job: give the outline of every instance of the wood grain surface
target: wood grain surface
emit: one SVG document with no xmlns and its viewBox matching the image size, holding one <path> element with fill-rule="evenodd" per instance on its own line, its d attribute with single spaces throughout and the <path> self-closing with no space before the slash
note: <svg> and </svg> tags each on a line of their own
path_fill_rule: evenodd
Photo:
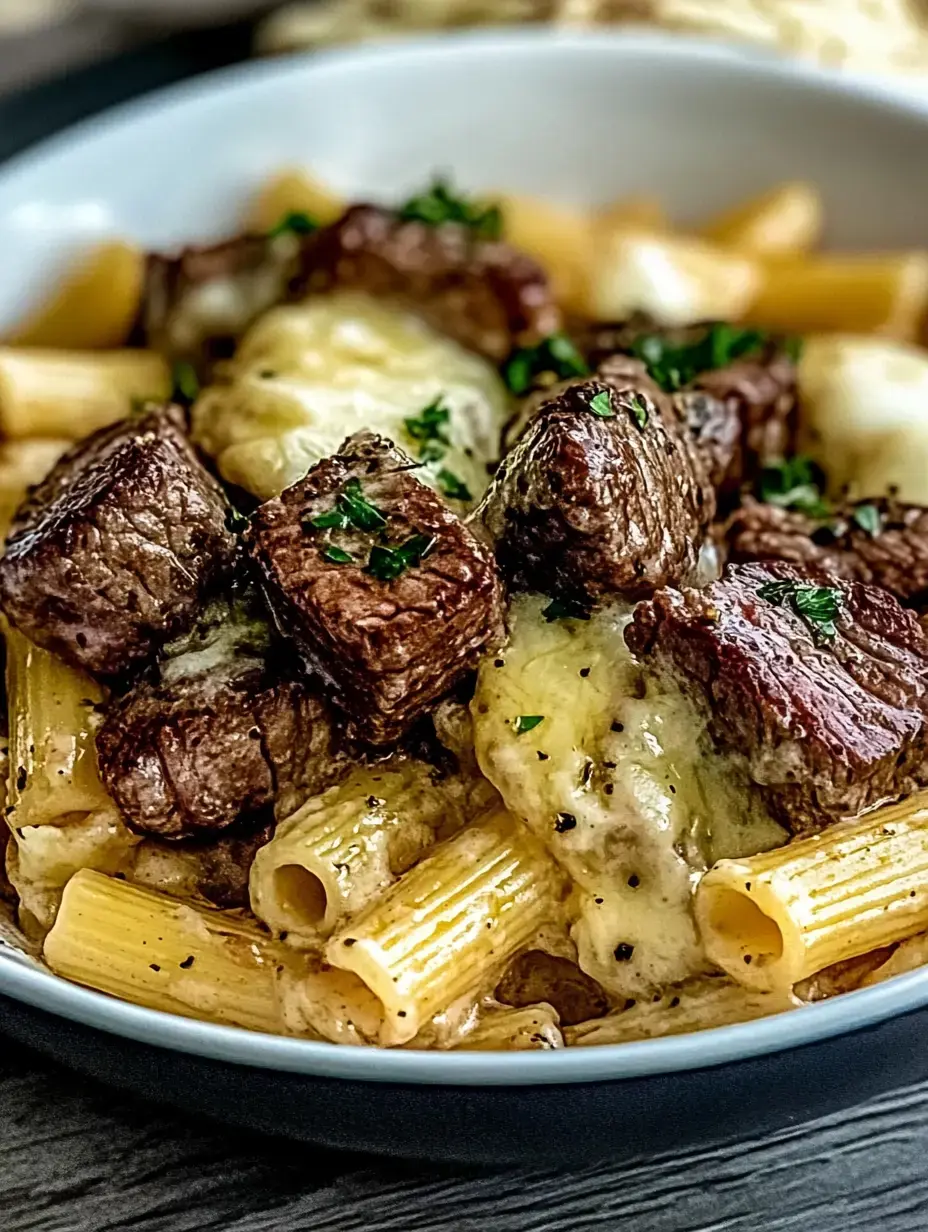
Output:
<svg viewBox="0 0 928 1232">
<path fill-rule="evenodd" d="M 0 1229 L 4 1232 L 348 1232 L 586 1232 L 592 1228 L 630 1232 L 923 1232 L 928 1226 L 928 1084 L 876 1100 L 853 1111 L 760 1140 L 617 1167 L 599 1166 L 573 1172 L 468 1170 L 377 1160 L 247 1134 L 166 1112 L 79 1078 L 0 1038 Z"/>
</svg>

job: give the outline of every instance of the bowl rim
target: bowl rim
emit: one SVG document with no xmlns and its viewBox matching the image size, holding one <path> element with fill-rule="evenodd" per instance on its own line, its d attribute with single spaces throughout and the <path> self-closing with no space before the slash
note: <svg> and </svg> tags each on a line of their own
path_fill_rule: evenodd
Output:
<svg viewBox="0 0 928 1232">
<path fill-rule="evenodd" d="M 719 1066 L 811 1044 L 864 1029 L 928 1005 L 928 966 L 868 988 L 771 1017 L 689 1034 L 623 1043 L 540 1052 L 496 1053 L 367 1049 L 255 1032 L 157 1011 L 70 983 L 13 950 L 0 945 L 0 993 L 66 1019 L 138 1042 L 233 1064 L 334 1079 L 457 1086 L 486 1085 L 543 1085 L 632 1079 Z M 907 95 L 889 81 L 835 76 L 814 66 L 786 60 L 774 53 L 706 40 L 624 31 L 554 31 L 541 27 L 443 34 L 314 52 L 226 67 L 152 92 L 69 127 L 6 162 L 0 169 L 0 194 L 34 170 L 81 145 L 105 143 L 112 134 L 157 113 L 164 122 L 180 119 L 186 109 L 242 92 L 256 96 L 275 90 L 280 81 L 360 70 L 389 59 L 395 73 L 424 59 L 525 55 L 543 58 L 564 55 L 619 58 L 644 54 L 705 66 L 743 80 L 753 77 L 818 96 L 836 97 L 910 121 L 922 121 L 928 137 L 928 96 Z"/>
</svg>

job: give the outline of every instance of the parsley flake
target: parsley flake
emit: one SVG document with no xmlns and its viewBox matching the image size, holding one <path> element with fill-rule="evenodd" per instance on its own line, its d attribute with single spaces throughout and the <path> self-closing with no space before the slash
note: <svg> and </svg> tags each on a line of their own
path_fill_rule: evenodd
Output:
<svg viewBox="0 0 928 1232">
<path fill-rule="evenodd" d="M 636 425 L 640 431 L 644 430 L 648 422 L 649 414 L 647 405 L 638 394 L 633 394 L 630 400 L 629 411 Z"/>
<path fill-rule="evenodd" d="M 589 400 L 589 409 L 598 417 L 606 419 L 615 417 L 615 413 L 612 408 L 611 403 L 610 396 L 607 391 L 601 391 Z"/>
<path fill-rule="evenodd" d="M 472 501 L 472 494 L 464 482 L 450 470 L 443 468 L 437 472 L 437 478 L 441 492 L 447 498 L 465 502 Z"/>
<path fill-rule="evenodd" d="M 677 343 L 659 334 L 644 334 L 635 339 L 630 348 L 631 352 L 645 363 L 652 378 L 667 392 L 675 392 L 688 384 L 703 372 L 724 367 L 736 360 L 758 354 L 772 341 L 769 334 L 720 322 L 709 326 L 703 335 L 690 343 Z"/>
<path fill-rule="evenodd" d="M 514 728 L 516 735 L 521 735 L 531 731 L 540 725 L 544 720 L 544 715 L 519 715 L 515 721 Z"/>
<path fill-rule="evenodd" d="M 354 559 L 350 553 L 335 545 L 329 545 L 324 549 L 322 554 L 324 559 L 332 563 L 341 564 L 352 563 Z"/>
<path fill-rule="evenodd" d="M 813 518 L 829 518 L 832 513 L 832 507 L 822 494 L 824 477 L 820 468 L 809 458 L 803 455 L 799 455 L 764 467 L 760 476 L 758 491 L 761 500 L 785 509 L 794 510 Z"/>
<path fill-rule="evenodd" d="M 337 500 L 335 510 L 312 519 L 312 524 L 318 528 L 334 527 L 343 528 L 350 526 L 362 531 L 380 531 L 386 527 L 386 519 L 379 509 L 368 501 L 362 491 L 360 480 L 353 478 L 346 482 Z"/>
<path fill-rule="evenodd" d="M 863 504 L 856 507 L 852 516 L 853 520 L 859 528 L 872 537 L 878 535 L 882 529 L 882 516 L 878 508 L 872 504 Z"/>
<path fill-rule="evenodd" d="M 440 395 L 416 416 L 404 419 L 404 425 L 407 433 L 413 440 L 421 442 L 438 442 L 446 448 L 451 444 L 448 435 L 451 410 L 442 404 L 442 396 Z"/>
<path fill-rule="evenodd" d="M 440 176 L 436 176 L 427 190 L 412 197 L 400 207 L 398 213 L 401 221 L 415 221 L 436 226 L 450 222 L 461 224 L 472 230 L 477 238 L 485 240 L 499 240 L 503 230 L 503 216 L 498 205 L 471 201 L 455 193 L 449 182 Z"/>
<path fill-rule="evenodd" d="M 233 507 L 230 506 L 226 512 L 224 520 L 226 528 L 233 534 L 242 533 L 249 525 L 249 519 Z"/>
<path fill-rule="evenodd" d="M 837 631 L 835 622 L 838 617 L 843 597 L 840 589 L 803 583 L 790 579 L 764 583 L 758 589 L 758 596 L 776 605 L 787 604 L 807 623 L 816 641 L 833 639 Z"/>
<path fill-rule="evenodd" d="M 397 578 L 410 567 L 417 566 L 434 545 L 434 538 L 424 534 L 415 534 L 398 547 L 379 545 L 372 547 L 366 571 L 380 581 L 391 581 Z"/>
<path fill-rule="evenodd" d="M 200 383 L 195 367 L 188 361 L 180 360 L 175 362 L 172 369 L 173 391 L 174 400 L 188 405 L 193 403 L 200 394 Z"/>
<path fill-rule="evenodd" d="M 555 598 L 543 609 L 542 614 L 545 619 L 549 623 L 559 619 L 575 619 L 588 621 L 591 617 L 591 613 L 589 607 L 583 599 Z"/>
<path fill-rule="evenodd" d="M 550 374 L 557 379 L 588 375 L 589 368 L 579 351 L 564 333 L 554 333 L 532 348 L 516 349 L 506 362 L 503 369 L 503 377 L 511 392 L 518 396 L 527 393 L 542 374 Z"/>
<path fill-rule="evenodd" d="M 302 235 L 308 235 L 318 230 L 319 224 L 307 213 L 303 211 L 289 211 L 267 232 L 267 238 L 273 239 L 285 234 Z"/>
</svg>

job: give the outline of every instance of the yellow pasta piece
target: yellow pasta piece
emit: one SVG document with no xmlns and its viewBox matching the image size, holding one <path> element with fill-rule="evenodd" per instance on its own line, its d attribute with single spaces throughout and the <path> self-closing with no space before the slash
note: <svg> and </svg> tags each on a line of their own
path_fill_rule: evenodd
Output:
<svg viewBox="0 0 928 1232">
<path fill-rule="evenodd" d="M 821 237 L 824 218 L 824 209 L 820 193 L 814 185 L 803 181 L 794 181 L 778 185 L 764 193 L 710 219 L 700 230 L 703 237 L 720 245 L 758 256 L 783 256 L 803 253 L 814 247 Z"/>
<path fill-rule="evenodd" d="M 500 810 L 447 841 L 400 879 L 384 898 L 332 937 L 325 952 L 331 965 L 356 973 L 383 1004 L 384 1024 L 380 1042 L 386 1046 L 407 1043 L 436 1012 L 491 981 L 517 950 L 558 913 L 564 884 L 555 864 L 510 815 Z"/>
<path fill-rule="evenodd" d="M 306 213 L 314 221 L 321 224 L 333 221 L 344 212 L 345 204 L 343 200 L 312 174 L 302 170 L 292 169 L 281 172 L 265 185 L 254 202 L 248 216 L 246 226 L 250 232 L 266 232 L 272 229 L 290 212 Z"/>
<path fill-rule="evenodd" d="M 44 479 L 55 463 L 71 442 L 61 439 L 40 439 L 0 442 L 0 540 L 5 539 L 13 516 L 25 497 L 28 488 Z"/>
<path fill-rule="evenodd" d="M 76 267 L 60 281 L 51 297 L 6 339 L 11 345 L 79 350 L 95 350 L 117 348 L 125 345 L 139 312 L 145 273 L 145 255 L 138 247 L 121 241 L 113 241 L 102 245 L 78 263 Z"/>
<path fill-rule="evenodd" d="M 10 803 L 12 810 L 6 817 L 14 829 L 55 823 L 68 814 L 78 816 L 112 805 L 98 774 L 94 735 L 95 706 L 103 700 L 103 692 L 92 678 L 68 665 L 49 652 L 32 644 L 21 633 L 11 629 L 7 634 L 7 687 L 10 741 Z"/>
<path fill-rule="evenodd" d="M 657 1000 L 641 1000 L 629 1009 L 565 1028 L 564 1037 L 568 1046 L 583 1046 L 624 1043 L 642 1039 L 689 1033 L 756 1019 L 798 1008 L 802 1003 L 787 990 L 770 992 L 747 989 L 717 975 L 695 979 L 668 990 Z"/>
<path fill-rule="evenodd" d="M 383 894 L 400 873 L 412 866 L 439 838 L 453 834 L 472 814 L 464 785 L 459 781 L 435 781 L 433 773 L 425 764 L 409 762 L 392 768 L 359 768 L 343 783 L 314 798 L 278 826 L 274 838 L 257 853 L 250 875 L 251 908 L 273 931 L 311 939 L 330 935 L 343 920 L 361 911 Z M 478 806 L 491 804 L 495 793 L 488 783 L 477 780 Z"/>
<path fill-rule="evenodd" d="M 475 1027 L 456 1048 L 460 1050 L 479 1051 L 510 1051 L 549 1050 L 564 1047 L 564 1042 L 557 1012 L 547 1002 L 519 1009 L 502 1008 L 489 1010 L 483 1014 Z"/>
<path fill-rule="evenodd" d="M 128 415 L 135 400 L 165 401 L 170 395 L 172 384 L 169 367 L 163 357 L 146 350 L 123 350 L 103 353 L 21 348 L 0 348 L 0 429 L 5 437 L 16 440 L 34 437 L 51 437 L 75 441 Z"/>
<path fill-rule="evenodd" d="M 594 256 L 586 307 L 592 317 L 617 321 L 641 311 L 664 326 L 680 326 L 708 319 L 739 320 L 757 296 L 761 280 L 760 271 L 754 259 L 696 238 L 655 233 L 642 229 L 630 229 L 623 225 L 611 231 L 602 230 Z"/>
<path fill-rule="evenodd" d="M 708 956 L 742 985 L 762 990 L 787 989 L 828 966 L 908 938 L 928 927 L 928 794 L 922 793 L 902 803 L 877 810 L 860 821 L 832 826 L 822 833 L 771 852 L 739 860 L 721 860 L 703 877 L 696 895 L 696 915 Z"/>
<path fill-rule="evenodd" d="M 828 254 L 803 260 L 775 262 L 765 265 L 757 296 L 744 311 L 744 320 L 767 329 L 794 334 L 836 331 L 864 334 L 881 334 L 905 340 L 916 338 L 928 304 L 928 252 L 880 255 Z"/>
<path fill-rule="evenodd" d="M 278 990 L 279 968 L 299 971 L 306 961 L 294 950 L 270 939 L 255 923 L 229 912 L 209 911 L 89 870 L 77 872 L 66 886 L 56 921 L 44 944 L 45 961 L 56 974 L 123 999 L 158 1010 L 274 1033 L 287 1033 Z"/>
<path fill-rule="evenodd" d="M 639 231 L 661 232 L 669 230 L 670 223 L 663 205 L 656 196 L 641 194 L 620 199 L 613 203 L 596 211 L 593 216 L 593 227 L 609 232 L 623 229 Z"/>
<path fill-rule="evenodd" d="M 587 211 L 556 204 L 534 197 L 509 194 L 489 194 L 502 208 L 505 239 L 515 247 L 532 256 L 540 262 L 549 276 L 556 297 L 567 309 L 583 311 L 593 237 L 591 219 Z"/>
</svg>

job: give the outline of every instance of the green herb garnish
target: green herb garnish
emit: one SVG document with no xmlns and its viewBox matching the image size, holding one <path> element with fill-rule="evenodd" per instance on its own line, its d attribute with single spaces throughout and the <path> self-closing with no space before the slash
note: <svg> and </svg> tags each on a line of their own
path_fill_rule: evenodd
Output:
<svg viewBox="0 0 928 1232">
<path fill-rule="evenodd" d="M 249 519 L 233 507 L 230 506 L 227 510 L 224 521 L 226 527 L 230 532 L 236 534 L 241 533 L 249 526 Z"/>
<path fill-rule="evenodd" d="M 540 725 L 544 720 L 544 715 L 521 715 L 516 718 L 514 728 L 516 735 L 521 735 L 531 731 Z"/>
<path fill-rule="evenodd" d="M 445 448 L 449 446 L 448 432 L 450 417 L 450 409 L 442 405 L 442 396 L 440 395 L 416 416 L 404 419 L 405 429 L 411 438 L 420 442 L 440 442 Z"/>
<path fill-rule="evenodd" d="M 174 400 L 190 405 L 196 400 L 200 392 L 200 383 L 195 367 L 188 361 L 180 360 L 175 362 L 172 369 L 173 391 Z"/>
<path fill-rule="evenodd" d="M 688 384 L 703 372 L 724 367 L 736 360 L 760 353 L 772 341 L 769 334 L 724 323 L 715 323 L 698 339 L 690 343 L 678 344 L 659 334 L 646 334 L 639 337 L 631 344 L 630 351 L 645 363 L 652 378 L 667 392 L 675 392 Z"/>
<path fill-rule="evenodd" d="M 639 430 L 643 431 L 647 424 L 649 415 L 648 408 L 646 404 L 638 394 L 633 394 L 630 400 L 629 411 L 635 423 Z"/>
<path fill-rule="evenodd" d="M 411 198 L 399 208 L 398 214 L 402 221 L 416 221 L 436 226 L 449 222 L 459 223 L 473 230 L 478 238 L 486 240 L 499 240 L 503 229 L 503 218 L 499 206 L 472 201 L 455 194 L 449 182 L 441 177 L 436 176 L 426 191 Z"/>
<path fill-rule="evenodd" d="M 444 496 L 450 499 L 467 502 L 472 501 L 472 494 L 464 482 L 452 472 L 442 467 L 437 474 L 437 479 L 441 491 Z"/>
<path fill-rule="evenodd" d="M 352 563 L 354 559 L 350 553 L 334 545 L 329 545 L 322 551 L 323 558 L 330 562 L 339 564 Z"/>
<path fill-rule="evenodd" d="M 609 394 L 605 391 L 600 391 L 589 401 L 589 408 L 597 417 L 604 418 L 615 418 L 615 413 L 612 408 Z"/>
<path fill-rule="evenodd" d="M 320 226 L 308 213 L 301 211 L 289 211 L 267 233 L 267 238 L 273 239 L 285 234 L 304 235 L 313 234 Z"/>
<path fill-rule="evenodd" d="M 761 500 L 785 509 L 797 511 L 813 518 L 829 518 L 832 513 L 832 507 L 822 494 L 823 476 L 819 467 L 809 458 L 803 455 L 798 455 L 763 468 L 757 489 Z"/>
<path fill-rule="evenodd" d="M 510 390 L 518 396 L 526 394 L 541 374 L 549 374 L 556 379 L 588 375 L 589 368 L 579 351 L 564 333 L 554 333 L 534 347 L 517 349 L 504 364 L 503 377 Z"/>
<path fill-rule="evenodd" d="M 418 565 L 434 544 L 434 538 L 424 534 L 416 534 L 398 547 L 393 547 L 377 545 L 372 548 L 366 571 L 380 581 L 391 581 L 398 577 L 407 569 Z"/>
<path fill-rule="evenodd" d="M 808 625 L 816 641 L 833 639 L 837 631 L 835 622 L 839 613 L 843 596 L 839 589 L 790 580 L 781 580 L 763 584 L 758 589 L 758 596 L 777 605 L 788 604 Z"/>
<path fill-rule="evenodd" d="M 581 599 L 557 598 L 552 600 L 542 612 L 543 616 L 548 623 L 560 619 L 568 619 L 589 620 L 591 616 L 590 607 Z"/>
<path fill-rule="evenodd" d="M 882 529 L 882 516 L 878 508 L 872 504 L 863 504 L 856 507 L 852 516 L 853 520 L 859 528 L 872 537 L 878 535 Z"/>
</svg>

